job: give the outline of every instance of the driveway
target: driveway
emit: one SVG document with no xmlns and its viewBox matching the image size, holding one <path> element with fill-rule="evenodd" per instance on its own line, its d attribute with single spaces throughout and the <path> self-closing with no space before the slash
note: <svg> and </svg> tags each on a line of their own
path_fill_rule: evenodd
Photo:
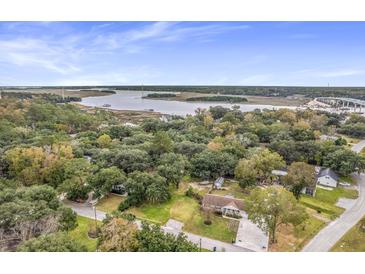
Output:
<svg viewBox="0 0 365 274">
<path fill-rule="evenodd" d="M 353 150 L 355 152 L 360 153 L 361 151 L 365 146 L 365 140 L 363 140 L 358 143 L 352 146 L 351 150 Z"/>
<path fill-rule="evenodd" d="M 264 232 L 255 224 L 249 220 L 244 215 L 240 220 L 236 238 L 236 242 L 235 245 L 249 249 L 254 251 L 259 252 L 267 251 L 268 247 L 268 241 L 269 243 L 268 235 Z"/>
<path fill-rule="evenodd" d="M 324 228 L 304 247 L 302 251 L 307 252 L 315 251 L 322 252 L 328 251 L 335 245 L 337 241 L 341 239 L 343 235 L 359 221 L 360 221 L 365 214 L 365 174 L 354 174 L 353 177 L 358 183 L 359 191 L 359 196 L 352 205 L 348 205 L 348 207 L 344 213 L 340 217 L 335 220 L 331 222 Z M 365 140 L 363 140 L 353 146 L 352 150 L 358 153 L 365 147 Z"/>
</svg>

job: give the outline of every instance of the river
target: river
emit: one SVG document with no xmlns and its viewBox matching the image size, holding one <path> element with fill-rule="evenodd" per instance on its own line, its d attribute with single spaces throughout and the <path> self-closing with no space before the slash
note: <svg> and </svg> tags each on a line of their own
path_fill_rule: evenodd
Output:
<svg viewBox="0 0 365 274">
<path fill-rule="evenodd" d="M 139 91 L 117 91 L 116 94 L 104 96 L 83 98 L 81 104 L 86 106 L 95 107 L 103 107 L 106 103 L 111 106 L 107 108 L 118 110 L 130 110 L 139 111 L 152 110 L 164 114 L 179 115 L 184 116 L 188 114 L 195 114 L 195 110 L 199 108 L 203 108 L 207 109 L 211 106 L 220 106 L 230 108 L 234 105 L 240 106 L 240 111 L 247 112 L 257 109 L 268 109 L 289 108 L 294 109 L 295 107 L 265 105 L 249 104 L 235 104 L 216 102 L 190 102 L 166 100 L 148 99 L 143 99 L 141 95 L 146 95 L 150 93 L 155 93 L 157 92 Z"/>
</svg>

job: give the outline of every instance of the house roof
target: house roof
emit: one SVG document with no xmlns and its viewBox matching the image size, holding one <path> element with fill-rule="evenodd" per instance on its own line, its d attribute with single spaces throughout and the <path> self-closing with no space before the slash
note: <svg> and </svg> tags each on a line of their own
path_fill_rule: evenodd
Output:
<svg viewBox="0 0 365 274">
<path fill-rule="evenodd" d="M 335 180 L 338 181 L 339 179 L 338 175 L 331 169 L 329 168 L 324 168 L 319 172 L 318 177 L 329 176 Z"/>
<path fill-rule="evenodd" d="M 287 170 L 284 170 L 279 169 L 275 170 L 271 170 L 273 171 L 271 172 L 273 175 L 282 176 L 286 176 L 288 174 Z"/>
<path fill-rule="evenodd" d="M 202 203 L 203 207 L 208 207 L 212 206 L 219 207 L 233 207 L 238 209 L 243 210 L 244 206 L 243 200 L 238 199 L 229 197 L 216 195 L 210 194 L 206 194 L 203 198 L 203 199 Z"/>
</svg>

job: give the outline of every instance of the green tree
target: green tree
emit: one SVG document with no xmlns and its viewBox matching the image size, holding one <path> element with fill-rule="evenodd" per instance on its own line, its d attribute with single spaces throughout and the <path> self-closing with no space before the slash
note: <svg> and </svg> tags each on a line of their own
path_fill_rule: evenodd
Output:
<svg viewBox="0 0 365 274">
<path fill-rule="evenodd" d="M 86 252 L 87 248 L 82 244 L 78 242 L 65 233 L 52 233 L 54 234 L 43 235 L 37 238 L 34 238 L 27 241 L 18 246 L 17 251 L 24 252 Z"/>
<path fill-rule="evenodd" d="M 334 151 L 329 153 L 323 157 L 323 166 L 331 168 L 340 174 L 340 175 L 347 176 L 351 173 L 356 171 L 360 172 L 364 170 L 365 166 L 365 158 L 360 155 L 348 149 L 344 148 L 338 148 Z"/>
<path fill-rule="evenodd" d="M 124 184 L 126 181 L 126 177 L 123 171 L 114 166 L 113 167 L 101 169 L 96 173 L 95 174 L 90 176 L 88 181 L 93 190 L 96 197 L 100 197 L 103 195 L 108 194 L 111 190 L 113 185 L 115 185 Z"/>
<path fill-rule="evenodd" d="M 157 155 L 162 155 L 160 154 L 171 152 L 173 147 L 173 143 L 172 140 L 166 132 L 165 132 L 160 131 L 155 133 L 150 150 L 151 150 L 152 154 Z"/>
<path fill-rule="evenodd" d="M 147 152 L 143 150 L 137 149 L 124 149 L 126 150 L 119 151 L 115 156 L 112 161 L 112 164 L 117 166 L 121 169 L 125 171 L 126 173 L 130 173 L 134 171 L 143 171 L 149 168 L 150 166 L 150 158 Z"/>
<path fill-rule="evenodd" d="M 285 224 L 291 224 L 295 226 L 300 224 L 308 218 L 304 208 L 299 204 L 291 192 L 285 190 L 284 188 L 276 186 L 271 186 L 264 189 L 258 188 L 252 191 L 251 194 L 246 201 L 245 209 L 248 214 L 248 218 L 259 226 L 264 231 L 269 234 L 270 243 L 276 243 L 276 233 L 279 226 Z"/>
<path fill-rule="evenodd" d="M 186 173 L 188 168 L 189 163 L 187 159 L 184 156 L 173 153 L 168 153 L 162 155 L 159 162 L 159 166 L 157 168 L 158 174 L 165 178 L 166 178 L 167 182 L 173 184 L 178 188 L 179 188 L 179 184 L 182 178 Z"/>
<path fill-rule="evenodd" d="M 198 251 L 197 245 L 187 240 L 186 236 L 182 232 L 178 236 L 168 233 L 164 233 L 159 226 L 155 225 L 150 225 L 144 222 L 142 224 L 142 229 L 138 232 L 137 237 L 139 243 L 139 247 L 138 251 L 147 252 L 194 252 Z"/>
<path fill-rule="evenodd" d="M 70 231 L 74 229 L 78 226 L 77 219 L 77 214 L 70 208 L 69 208 L 64 207 L 59 210 L 60 211 L 59 224 L 59 229 L 63 231 Z"/>
<path fill-rule="evenodd" d="M 206 150 L 194 156 L 191 161 L 191 172 L 192 176 L 203 179 L 214 179 L 220 176 L 232 176 L 234 173 L 234 169 L 238 161 L 238 159 L 234 156 L 225 152 L 215 151 L 210 150 Z"/>
<path fill-rule="evenodd" d="M 307 164 L 303 162 L 294 162 L 289 166 L 287 175 L 283 177 L 283 182 L 286 187 L 290 190 L 297 199 L 300 197 L 302 190 L 306 187 L 314 186 L 316 183 L 316 179 L 315 170 L 314 166 Z"/>
<path fill-rule="evenodd" d="M 106 134 L 102 134 L 102 135 L 98 137 L 97 142 L 99 146 L 99 147 L 104 148 L 108 148 L 110 145 L 112 141 L 111 137 L 110 136 Z"/>
<path fill-rule="evenodd" d="M 87 184 L 87 179 L 91 173 L 91 166 L 89 162 L 85 159 L 81 158 L 76 158 L 66 162 L 64 169 L 65 169 L 65 179 L 61 186 L 60 184 L 59 190 L 66 193 L 68 199 L 75 201 L 79 199 L 86 199 L 89 192 L 90 188 Z"/>
<path fill-rule="evenodd" d="M 267 149 L 264 149 L 253 155 L 247 159 L 241 159 L 235 169 L 235 175 L 236 179 L 240 181 L 243 187 L 255 184 L 254 181 L 258 181 L 263 184 L 269 183 L 269 178 L 271 178 L 272 170 L 281 168 L 285 166 L 285 163 L 282 158 L 279 154 L 275 152 L 271 152 Z"/>
<path fill-rule="evenodd" d="M 257 183 L 257 174 L 253 161 L 251 161 L 247 159 L 241 159 L 238 163 L 235 169 L 235 179 L 238 180 L 239 184 L 241 188 L 245 188 L 256 185 Z"/>
</svg>

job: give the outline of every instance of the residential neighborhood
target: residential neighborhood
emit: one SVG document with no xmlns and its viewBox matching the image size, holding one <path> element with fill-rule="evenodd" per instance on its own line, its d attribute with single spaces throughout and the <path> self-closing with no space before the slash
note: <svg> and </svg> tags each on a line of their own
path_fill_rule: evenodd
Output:
<svg viewBox="0 0 365 274">
<path fill-rule="evenodd" d="M 196 258 L 217 252 L 222 265 L 235 264 L 245 267 L 244 252 L 267 257 L 269 252 L 310 252 L 365 251 L 365 88 L 353 84 L 362 81 L 363 69 L 345 70 L 343 77 L 354 80 L 332 85 L 342 79 L 336 71 L 323 72 L 301 63 L 318 60 L 328 64 L 325 54 L 309 55 L 324 44 L 326 54 L 338 45 L 331 40 L 316 44 L 317 39 L 331 35 L 333 40 L 351 43 L 363 38 L 350 32 L 351 28 L 362 29 L 365 25 L 320 22 L 291 24 L 250 22 L 112 22 L 89 22 L 19 22 L 15 24 L 0 21 L 0 65 L 4 72 L 0 76 L 0 251 L 15 254 L 26 252 L 95 252 L 91 256 L 105 252 L 178 252 L 184 257 L 186 252 L 202 252 Z M 322 33 L 309 39 L 302 33 L 298 36 L 296 29 Z M 276 64 L 269 70 L 261 68 L 266 62 Z M 223 252 L 236 252 L 228 261 Z M 267 79 L 266 84 L 252 84 L 258 79 Z M 259 77 L 251 76 L 251 71 L 259 68 Z M 291 78 L 285 85 L 277 85 L 284 79 Z M 352 39 L 338 39 L 339 33 Z M 272 45 L 268 37 L 278 37 Z M 308 56 L 300 62 L 296 62 L 303 54 Z M 300 265 L 311 265 L 310 259 Z M 265 55 L 274 52 L 270 59 Z"/>
</svg>

